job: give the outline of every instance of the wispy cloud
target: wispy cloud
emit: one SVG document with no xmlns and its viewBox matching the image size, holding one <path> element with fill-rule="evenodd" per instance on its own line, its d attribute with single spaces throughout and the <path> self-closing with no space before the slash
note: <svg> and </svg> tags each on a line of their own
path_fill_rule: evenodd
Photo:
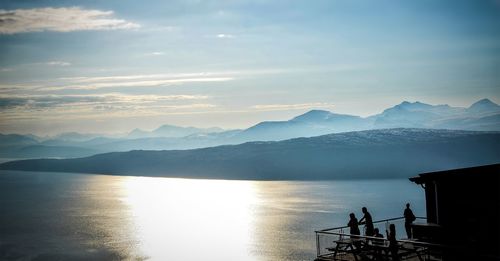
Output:
<svg viewBox="0 0 500 261">
<path fill-rule="evenodd" d="M 114 18 L 114 11 L 106 11 L 87 9 L 83 9 L 79 7 L 59 8 L 49 8 L 18 9 L 12 10 L 0 10 L 0 34 L 9 34 L 47 31 L 66 32 L 86 30 L 105 30 L 128 29 L 136 29 L 141 25 L 121 19 Z"/>
<path fill-rule="evenodd" d="M 166 54 L 164 52 L 156 51 L 154 52 L 150 52 L 145 54 L 145 56 L 162 56 Z"/>
<path fill-rule="evenodd" d="M 50 61 L 44 64 L 47 64 L 45 65 L 54 66 L 70 66 L 71 64 L 71 63 L 63 61 Z"/>
<path fill-rule="evenodd" d="M 71 85 L 67 85 L 56 87 L 44 87 L 37 90 L 41 91 L 48 91 L 71 90 L 94 90 L 106 88 L 123 87 L 149 87 L 166 86 L 186 83 L 199 82 L 218 82 L 229 81 L 233 79 L 229 77 L 206 77 L 202 78 L 192 78 L 170 79 L 155 80 L 137 81 L 130 81 L 108 82 L 103 82 L 87 84 Z"/>
<path fill-rule="evenodd" d="M 35 109 L 53 107 L 61 106 L 71 104 L 86 104 L 100 102 L 105 101 L 105 97 L 95 96 L 69 96 L 51 95 L 45 96 L 35 95 L 31 96 L 27 95 L 20 95 L 18 96 L 4 96 L 0 97 L 0 110 L 10 109 L 14 108 L 21 107 L 25 109 Z"/>
<path fill-rule="evenodd" d="M 250 108 L 263 111 L 272 111 L 285 110 L 304 109 L 321 108 L 325 108 L 334 107 L 334 104 L 317 102 L 318 103 L 310 103 L 288 104 L 273 104 L 259 105 L 255 105 Z"/>
<path fill-rule="evenodd" d="M 169 114 L 188 113 L 196 113 L 201 110 L 205 111 L 217 107 L 217 105 L 205 102 L 203 102 L 211 97 L 203 95 L 131 95 L 116 93 L 110 93 L 99 95 L 14 95 L 0 96 L 0 110 L 3 119 L 7 120 L 32 119 L 61 119 L 67 116 L 73 119 L 78 118 L 92 118 L 149 116 Z"/>
<path fill-rule="evenodd" d="M 69 105 L 88 105 L 105 104 L 109 105 L 126 104 L 132 104 L 136 105 L 141 104 L 149 104 L 166 102 L 170 102 L 190 100 L 201 100 L 210 98 L 204 95 L 128 95 L 116 93 L 110 93 L 112 94 L 90 95 L 8 95 L 0 96 L 0 110 L 16 107 L 23 107 L 26 109 L 32 108 L 32 109 L 64 106 Z"/>
<path fill-rule="evenodd" d="M 148 74 L 126 75 L 105 76 L 101 77 L 97 76 L 93 77 L 69 77 L 59 78 L 59 80 L 63 80 L 77 83 L 110 82 L 121 81 L 140 80 L 163 79 L 179 79 L 186 78 L 209 77 L 227 76 L 233 73 L 225 73 L 227 72 L 219 73 L 202 72 L 200 73 L 175 73 L 153 74 Z"/>
<path fill-rule="evenodd" d="M 222 82 L 234 80 L 231 73 L 180 73 L 178 74 L 156 74 L 134 75 L 124 75 L 100 77 L 67 77 L 34 82 L 6 84 L 0 84 L 0 93 L 11 93 L 31 91 L 46 92 L 51 92 L 67 90 L 96 90 L 108 88 L 122 88 L 145 87 L 158 87 L 175 85 L 179 85 L 187 83 L 204 82 Z M 61 64 L 58 66 L 65 66 Z"/>
<path fill-rule="evenodd" d="M 12 68 L 7 67 L 5 68 L 0 68 L 0 72 L 11 72 L 15 70 Z"/>
<path fill-rule="evenodd" d="M 217 34 L 216 37 L 219 38 L 234 38 L 234 35 L 230 34 Z"/>
<path fill-rule="evenodd" d="M 234 80 L 243 77 L 257 77 L 260 75 L 279 74 L 311 71 L 308 69 L 294 69 L 268 68 L 266 69 L 231 71 L 197 72 L 195 73 L 173 73 L 151 74 L 124 75 L 104 76 L 90 76 L 66 77 L 35 81 L 14 83 L 6 83 L 0 84 L 0 94 L 14 94 L 39 92 L 46 94 L 52 92 L 58 92 L 67 90 L 76 91 L 89 91 L 110 88 L 159 87 L 179 85 L 188 83 L 205 82 L 225 82 Z"/>
<path fill-rule="evenodd" d="M 133 75 L 95 76 L 66 77 L 37 81 L 13 83 L 6 83 L 0 84 L 0 93 L 10 93 L 18 91 L 44 91 L 44 92 L 68 90 L 96 90 L 104 88 L 125 87 L 148 87 L 176 85 L 193 82 L 220 82 L 231 81 L 243 77 L 258 77 L 259 75 L 278 74 L 302 72 L 312 71 L 309 69 L 294 69 L 268 68 L 266 69 L 260 69 L 252 70 L 208 72 L 184 73 L 141 74 Z M 39 65 L 43 63 L 35 63 Z"/>
</svg>

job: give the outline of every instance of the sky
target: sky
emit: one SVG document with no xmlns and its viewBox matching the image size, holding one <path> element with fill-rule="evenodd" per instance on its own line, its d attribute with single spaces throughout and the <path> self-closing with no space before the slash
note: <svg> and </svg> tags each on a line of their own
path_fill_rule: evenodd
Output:
<svg viewBox="0 0 500 261">
<path fill-rule="evenodd" d="M 245 128 L 264 120 L 286 120 L 312 109 L 322 109 L 334 112 L 365 116 L 376 114 L 403 101 L 415 101 L 466 107 L 483 97 L 500 102 L 500 1 L 424 0 L 415 1 L 395 0 L 264 1 L 260 0 L 204 1 L 190 0 L 146 1 L 112 0 L 105 1 L 1 0 L 0 5 L 0 133 L 29 133 L 44 135 L 75 131 L 83 133 L 122 133 L 137 128 L 150 130 L 165 124 L 202 127 Z"/>
</svg>

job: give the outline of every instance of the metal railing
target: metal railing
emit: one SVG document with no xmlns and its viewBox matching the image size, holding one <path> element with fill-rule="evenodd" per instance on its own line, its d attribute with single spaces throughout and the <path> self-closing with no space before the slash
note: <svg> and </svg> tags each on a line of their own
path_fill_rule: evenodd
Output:
<svg viewBox="0 0 500 261">
<path fill-rule="evenodd" d="M 358 260 L 357 256 L 349 259 L 347 256 L 360 255 L 370 256 L 374 260 L 381 259 L 381 255 L 389 255 L 388 250 L 389 242 L 385 236 L 386 231 L 389 230 L 389 225 L 393 223 L 396 227 L 396 236 L 397 242 L 401 249 L 401 259 L 408 258 L 406 259 L 416 258 L 416 260 L 441 260 L 442 252 L 442 246 L 437 244 L 413 240 L 407 238 L 404 222 L 404 217 L 397 217 L 373 222 L 374 228 L 378 228 L 381 234 L 384 234 L 384 238 L 359 235 L 351 235 L 349 232 L 350 228 L 346 226 L 331 228 L 315 231 L 316 235 L 317 260 Z M 423 221 L 425 222 L 427 218 L 417 217 L 416 222 Z M 367 228 L 363 225 L 363 235 Z M 386 251 L 383 254 L 381 249 Z"/>
</svg>

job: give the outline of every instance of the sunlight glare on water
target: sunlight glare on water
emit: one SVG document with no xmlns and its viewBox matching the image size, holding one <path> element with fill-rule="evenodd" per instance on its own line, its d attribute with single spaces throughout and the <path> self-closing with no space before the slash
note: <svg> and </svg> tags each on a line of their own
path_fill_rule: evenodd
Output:
<svg viewBox="0 0 500 261">
<path fill-rule="evenodd" d="M 426 216 L 423 189 L 407 180 L 306 181 L 236 181 L 183 179 L 152 177 L 112 176 L 85 174 L 47 173 L 0 171 L 0 261 L 15 256 L 22 260 L 237 260 L 267 261 L 272 260 L 309 261 L 316 257 L 315 230 L 345 225 L 350 212 L 360 213 L 361 207 L 367 206 L 375 220 L 401 216 L 406 202 L 411 202 L 416 216 Z"/>
<path fill-rule="evenodd" d="M 251 256 L 251 235 L 254 223 L 252 211 L 257 199 L 253 182 L 249 182 L 218 180 L 195 180 L 164 178 L 134 177 L 126 177 L 122 184 L 125 196 L 124 203 L 130 207 L 131 214 L 137 239 L 141 242 L 139 247 L 149 260 L 204 260 L 209 252 L 210 260 L 255 260 Z"/>
</svg>

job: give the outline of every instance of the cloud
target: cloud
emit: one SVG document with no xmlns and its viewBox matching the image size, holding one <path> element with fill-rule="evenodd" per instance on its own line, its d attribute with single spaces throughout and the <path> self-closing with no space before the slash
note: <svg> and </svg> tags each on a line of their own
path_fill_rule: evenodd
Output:
<svg viewBox="0 0 500 261">
<path fill-rule="evenodd" d="M 259 105 L 255 105 L 250 108 L 255 109 L 263 111 L 272 111 L 285 110 L 306 109 L 317 108 L 334 107 L 334 105 L 330 103 L 323 103 L 320 102 L 316 103 L 310 103 L 288 104 L 275 104 Z"/>
<path fill-rule="evenodd" d="M 180 73 L 178 74 L 156 74 L 134 75 L 124 75 L 100 77 L 66 77 L 34 82 L 4 84 L 0 84 L 0 93 L 14 93 L 32 91 L 45 92 L 69 90 L 97 90 L 107 88 L 122 88 L 145 87 L 156 87 L 176 85 L 180 85 L 185 83 L 206 82 L 223 82 L 235 79 L 230 77 L 231 73 Z M 64 66 L 62 63 L 58 66 Z"/>
<path fill-rule="evenodd" d="M 162 56 L 166 54 L 164 52 L 160 52 L 156 51 L 158 52 L 152 52 L 144 54 L 147 56 Z"/>
<path fill-rule="evenodd" d="M 65 119 L 90 118 L 94 119 L 110 117 L 124 117 L 149 116 L 171 114 L 182 114 L 197 113 L 218 107 L 215 104 L 200 102 L 209 99 L 209 96 L 201 95 L 131 95 L 116 93 L 110 93 L 99 95 L 22 95 L 0 96 L 0 111 L 4 120 Z"/>
<path fill-rule="evenodd" d="M 44 64 L 47 64 L 45 65 L 54 66 L 70 66 L 71 64 L 72 63 L 61 61 L 50 61 Z"/>
<path fill-rule="evenodd" d="M 217 34 L 216 37 L 219 38 L 234 38 L 234 35 L 230 34 Z"/>
<path fill-rule="evenodd" d="M 106 88 L 162 87 L 166 86 L 181 85 L 186 83 L 205 82 L 225 82 L 237 79 L 241 76 L 246 77 L 258 77 L 259 75 L 278 74 L 301 72 L 301 69 L 276 69 L 269 68 L 263 69 L 232 71 L 199 72 L 193 73 L 174 73 L 152 74 L 123 75 L 107 76 L 90 76 L 66 77 L 20 83 L 0 83 L 0 94 L 14 93 L 37 92 L 57 92 L 66 90 L 79 91 L 87 91 L 98 90 Z"/>
<path fill-rule="evenodd" d="M 84 104 L 100 102 L 105 101 L 105 97 L 93 96 L 68 96 L 51 95 L 47 96 L 8 96 L 0 97 L 0 110 L 19 108 L 22 108 L 27 110 L 32 109 L 37 109 L 53 107 L 61 106 L 71 104 Z"/>
<path fill-rule="evenodd" d="M 40 91 L 47 91 L 70 90 L 94 90 L 106 88 L 123 87 L 153 87 L 173 85 L 186 83 L 199 82 L 218 82 L 229 81 L 233 79 L 229 77 L 205 77 L 201 78 L 191 78 L 169 79 L 150 80 L 138 81 L 130 81 L 108 82 L 103 82 L 86 84 L 72 85 L 66 85 L 58 87 L 45 87 L 37 89 Z"/>
<path fill-rule="evenodd" d="M 105 30 L 128 29 L 137 29 L 141 25 L 121 19 L 115 19 L 113 11 L 107 11 L 83 9 L 79 7 L 59 8 L 49 8 L 20 9 L 10 10 L 0 10 L 0 34 L 11 34 L 31 32 L 53 31 L 60 32 L 66 32 L 88 30 Z"/>
<path fill-rule="evenodd" d="M 239 71 L 199 72 L 193 73 L 174 73 L 152 74 L 123 75 L 107 76 L 92 76 L 66 77 L 21 83 L 8 83 L 0 84 L 0 93 L 10 93 L 32 91 L 39 91 L 43 92 L 73 90 L 97 90 L 105 88 L 119 88 L 123 87 L 127 88 L 140 87 L 156 87 L 176 85 L 180 85 L 185 83 L 202 82 L 224 82 L 234 80 L 241 76 L 246 77 L 255 77 L 259 75 L 292 73 L 299 72 L 302 70 L 286 69 L 270 69 L 243 70 Z"/>
<path fill-rule="evenodd" d="M 122 75 L 95 77 L 71 77 L 60 78 L 58 79 L 76 83 L 85 83 L 108 82 L 124 81 L 139 80 L 164 79 L 177 79 L 186 78 L 207 77 L 211 77 L 225 75 L 228 73 L 205 73 L 175 73 L 170 74 L 166 73 L 167 74 L 149 74 L 127 75 Z"/>
<path fill-rule="evenodd" d="M 150 104 L 166 102 L 172 102 L 190 100 L 201 100 L 210 98 L 204 95 L 127 95 L 116 93 L 110 93 L 112 94 L 92 95 L 9 95 L 0 97 L 0 110 L 18 107 L 22 107 L 25 109 L 34 109 L 65 106 L 70 105 L 76 105 L 80 106 L 85 105 L 94 105 L 98 104 L 117 105 L 131 104 L 135 105 L 142 104 Z"/>
</svg>

